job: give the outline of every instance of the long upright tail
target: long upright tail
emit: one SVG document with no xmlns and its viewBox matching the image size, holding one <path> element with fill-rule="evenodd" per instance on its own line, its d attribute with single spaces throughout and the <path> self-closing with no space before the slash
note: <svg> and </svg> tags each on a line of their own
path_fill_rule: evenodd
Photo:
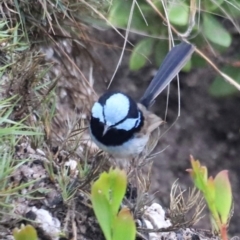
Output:
<svg viewBox="0 0 240 240">
<path fill-rule="evenodd" d="M 188 43 L 184 42 L 183 42 L 171 49 L 171 50 L 167 55 L 163 61 L 157 73 L 146 90 L 140 101 L 144 106 L 148 108 L 149 107 L 153 104 L 155 99 L 166 87 L 180 71 L 184 66 L 191 56 L 194 51 L 194 46 Z"/>
</svg>

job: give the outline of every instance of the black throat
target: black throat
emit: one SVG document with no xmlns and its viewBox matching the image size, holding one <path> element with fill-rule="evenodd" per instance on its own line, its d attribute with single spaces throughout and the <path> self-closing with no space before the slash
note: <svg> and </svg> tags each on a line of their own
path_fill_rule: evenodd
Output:
<svg viewBox="0 0 240 240">
<path fill-rule="evenodd" d="M 132 138 L 134 134 L 140 131 L 144 123 L 144 118 L 142 113 L 139 109 L 140 115 L 140 124 L 136 127 L 128 131 L 124 130 L 117 129 L 113 128 L 109 129 L 105 135 L 103 136 L 102 136 L 104 128 L 104 124 L 99 121 L 99 119 L 92 117 L 91 118 L 90 122 L 90 126 L 92 134 L 98 141 L 107 146 L 117 146 L 121 145 L 126 142 Z"/>
</svg>

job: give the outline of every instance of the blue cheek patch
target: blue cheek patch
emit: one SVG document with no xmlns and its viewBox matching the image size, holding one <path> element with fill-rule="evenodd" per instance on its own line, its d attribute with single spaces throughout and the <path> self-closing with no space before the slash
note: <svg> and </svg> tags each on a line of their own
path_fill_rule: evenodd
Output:
<svg viewBox="0 0 240 240">
<path fill-rule="evenodd" d="M 91 112 L 93 117 L 99 119 L 100 122 L 104 123 L 103 108 L 101 104 L 97 102 L 95 103 L 94 104 L 92 108 L 92 111 Z"/>
<path fill-rule="evenodd" d="M 115 93 L 117 94 L 114 94 L 107 100 L 105 105 L 104 106 L 104 115 L 107 125 L 112 126 L 121 121 L 128 115 L 130 104 L 129 99 L 124 95 L 120 93 Z"/>
<path fill-rule="evenodd" d="M 136 128 L 140 125 L 141 121 L 141 114 L 139 110 L 138 113 L 138 117 L 136 123 L 134 127 Z"/>
<path fill-rule="evenodd" d="M 121 123 L 115 126 L 114 128 L 116 129 L 128 131 L 132 130 L 136 125 L 136 124 L 139 120 L 139 122 L 141 121 L 137 118 L 129 118 L 127 119 Z"/>
</svg>

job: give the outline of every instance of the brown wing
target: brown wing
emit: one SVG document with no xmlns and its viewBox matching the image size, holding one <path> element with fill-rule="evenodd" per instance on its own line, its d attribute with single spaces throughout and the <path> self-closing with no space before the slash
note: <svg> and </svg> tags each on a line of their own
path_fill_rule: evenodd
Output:
<svg viewBox="0 0 240 240">
<path fill-rule="evenodd" d="M 138 102 L 138 106 L 140 110 L 141 110 L 143 114 L 145 119 L 143 128 L 142 128 L 141 132 L 143 132 L 145 134 L 150 134 L 156 129 L 163 123 L 163 120 L 158 116 L 147 110 L 146 107 L 139 103 Z"/>
<path fill-rule="evenodd" d="M 159 127 L 164 121 L 159 117 L 146 109 L 146 107 L 139 103 L 138 104 L 139 109 L 143 112 L 143 113 L 145 120 L 144 125 L 141 131 L 142 134 L 146 134 L 149 135 L 149 139 L 147 144 L 142 154 L 140 155 L 144 158 L 146 157 L 153 151 L 157 144 L 160 136 L 160 129 Z"/>
</svg>

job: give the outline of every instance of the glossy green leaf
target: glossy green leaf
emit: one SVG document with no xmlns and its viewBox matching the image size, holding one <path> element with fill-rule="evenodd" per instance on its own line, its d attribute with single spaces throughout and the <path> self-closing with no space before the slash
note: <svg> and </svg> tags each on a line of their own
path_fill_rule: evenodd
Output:
<svg viewBox="0 0 240 240">
<path fill-rule="evenodd" d="M 217 76 L 214 80 L 209 89 L 209 92 L 212 96 L 217 97 L 225 97 L 239 92 L 236 88 L 224 80 L 221 76 Z M 223 68 L 222 71 L 233 78 L 233 79 L 239 83 L 240 83 L 240 73 L 239 68 L 236 68 L 231 66 L 227 66 Z"/>
<path fill-rule="evenodd" d="M 217 44 L 224 47 L 229 47 L 232 41 L 232 38 L 230 34 L 217 19 L 209 14 L 203 14 L 203 32 L 207 39 L 208 39 L 213 43 Z"/>
<path fill-rule="evenodd" d="M 119 213 L 116 219 L 115 220 L 113 227 L 113 236 L 112 240 L 132 240 L 136 239 L 136 226 L 132 215 L 129 210 L 130 209 L 124 208 Z"/>
<path fill-rule="evenodd" d="M 149 56 L 151 54 L 154 41 L 155 40 L 148 38 L 144 38 L 146 39 L 141 40 L 134 48 L 130 58 L 130 63 L 129 63 L 131 71 L 132 70 L 138 70 L 143 67 L 146 63 Z"/>
<path fill-rule="evenodd" d="M 111 169 L 108 174 L 105 172 L 101 174 L 98 180 L 93 183 L 91 190 L 91 197 L 93 208 L 95 214 L 106 239 L 111 240 L 112 238 L 112 227 L 114 223 L 118 213 L 121 203 L 126 191 L 127 183 L 127 177 L 125 171 L 117 169 L 113 170 Z"/>
<path fill-rule="evenodd" d="M 107 240 L 111 240 L 111 227 L 113 219 L 113 215 L 112 215 L 110 203 L 109 198 L 109 186 L 110 186 L 108 177 L 107 173 L 103 172 L 97 181 L 93 183 L 91 190 L 91 199 L 93 207 L 94 212 L 96 216 L 100 226 L 103 232 L 105 237 Z"/>
<path fill-rule="evenodd" d="M 122 170 L 116 169 L 115 170 L 111 170 L 109 171 L 110 189 L 111 193 L 111 197 L 110 202 L 111 200 L 111 206 L 112 212 L 115 216 L 118 213 L 121 203 L 126 192 L 127 184 L 127 179 L 126 172 Z"/>
<path fill-rule="evenodd" d="M 215 202 L 216 208 L 220 216 L 221 220 L 221 221 L 223 224 L 227 224 L 231 209 L 232 203 L 232 194 L 231 185 L 228 176 L 228 171 L 226 170 L 220 171 L 217 175 L 214 180 L 215 190 L 216 195 L 215 196 Z"/>
<path fill-rule="evenodd" d="M 13 231 L 13 235 L 15 240 L 36 240 L 38 239 L 36 230 L 33 226 L 29 225 L 25 225 L 27 226 L 23 226 L 19 229 L 15 228 Z"/>
<path fill-rule="evenodd" d="M 186 3 L 182 1 L 181 4 L 178 4 L 175 2 L 170 3 L 168 10 L 168 16 L 171 23 L 180 26 L 186 26 L 188 24 L 189 12 L 189 7 Z"/>
</svg>

